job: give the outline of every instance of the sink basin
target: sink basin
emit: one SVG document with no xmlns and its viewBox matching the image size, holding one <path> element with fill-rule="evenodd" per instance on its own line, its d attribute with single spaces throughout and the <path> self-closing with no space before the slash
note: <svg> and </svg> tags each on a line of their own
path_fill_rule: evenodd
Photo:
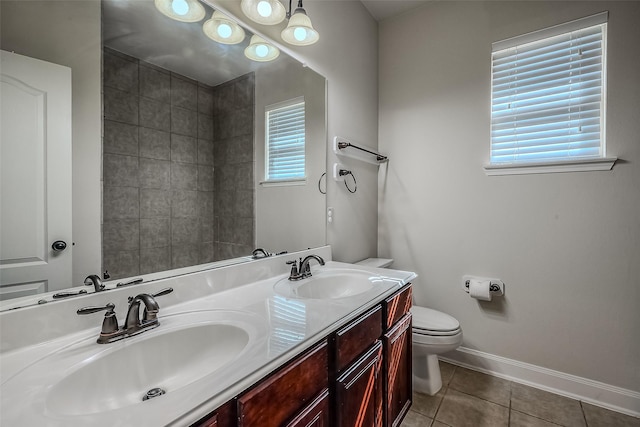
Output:
<svg viewBox="0 0 640 427">
<path fill-rule="evenodd" d="M 337 299 L 355 296 L 362 294 L 370 290 L 376 285 L 385 281 L 382 277 L 361 270 L 349 269 L 337 269 L 323 270 L 321 266 L 311 277 L 297 281 L 290 281 L 286 278 L 279 280 L 274 286 L 275 293 L 292 298 L 317 299 Z"/>
<path fill-rule="evenodd" d="M 116 409 L 141 402 L 148 391 L 158 388 L 167 393 L 185 386 L 223 367 L 238 356 L 249 342 L 249 334 L 237 326 L 213 323 L 193 326 L 156 335 L 129 345 L 91 361 L 63 379 L 52 387 L 47 403 L 50 409 L 60 414 L 79 415 L 100 412 L 107 410 Z M 92 398 L 85 398 L 88 391 Z"/>
<path fill-rule="evenodd" d="M 197 384 L 224 384 L 233 373 L 242 371 L 243 356 L 254 354 L 253 344 L 260 341 L 263 334 L 260 317 L 243 312 L 228 310 L 207 310 L 187 312 L 160 317 L 160 327 L 111 344 L 96 344 L 93 334 L 44 357 L 8 380 L 2 387 L 3 397 L 11 395 L 15 398 L 40 402 L 37 412 L 51 419 L 62 420 L 60 424 L 91 425 L 94 417 L 110 417 L 109 411 L 133 410 L 137 413 L 175 405 L 174 396 L 191 396 L 190 398 L 178 397 L 178 402 L 193 400 L 190 386 Z M 143 399 L 152 390 L 153 398 Z M 20 416 L 16 407 L 16 414 L 5 414 L 9 416 Z"/>
</svg>

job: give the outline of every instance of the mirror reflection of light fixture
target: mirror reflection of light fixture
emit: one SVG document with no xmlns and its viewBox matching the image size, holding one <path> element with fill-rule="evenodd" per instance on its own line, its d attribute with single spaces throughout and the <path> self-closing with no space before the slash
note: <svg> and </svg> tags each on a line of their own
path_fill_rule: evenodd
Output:
<svg viewBox="0 0 640 427">
<path fill-rule="evenodd" d="M 265 25 L 273 25 L 278 24 L 284 20 L 286 16 L 286 10 L 282 3 L 278 0 L 241 0 L 241 8 L 244 14 L 254 22 Z"/>
<path fill-rule="evenodd" d="M 196 0 L 154 0 L 154 3 L 157 9 L 166 16 L 172 19 L 183 22 L 200 22 L 205 16 L 205 8 Z"/>
<path fill-rule="evenodd" d="M 302 0 L 298 0 L 298 6 L 290 17 L 287 27 L 282 31 L 281 36 L 284 41 L 290 44 L 300 46 L 306 46 L 316 43 L 319 39 L 319 34 L 313 27 L 311 21 L 302 5 Z"/>
<path fill-rule="evenodd" d="M 270 44 L 260 36 L 254 35 L 251 38 L 249 46 L 244 51 L 246 57 L 254 61 L 263 62 L 267 62 L 275 59 L 279 56 L 280 52 L 276 47 Z"/>
<path fill-rule="evenodd" d="M 210 38 L 215 41 L 224 44 L 236 44 L 242 42 L 246 36 L 243 28 L 220 12 L 218 11 L 214 11 L 212 17 L 204 23 L 203 28 L 204 33 Z"/>
</svg>

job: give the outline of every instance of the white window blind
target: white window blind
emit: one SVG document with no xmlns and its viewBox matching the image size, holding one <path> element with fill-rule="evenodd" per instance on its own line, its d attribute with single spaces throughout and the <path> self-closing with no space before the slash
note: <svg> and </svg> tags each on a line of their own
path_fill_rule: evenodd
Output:
<svg viewBox="0 0 640 427">
<path fill-rule="evenodd" d="M 266 115 L 266 181 L 279 181 L 296 180 L 305 178 L 305 104 L 303 98 L 297 98 L 284 104 L 280 104 L 267 108 Z"/>
<path fill-rule="evenodd" d="M 597 15 L 493 44 L 492 63 L 491 145 L 490 163 L 495 164 L 553 162 L 600 158 L 605 157 L 604 126 L 606 23 L 607 13 Z"/>
</svg>

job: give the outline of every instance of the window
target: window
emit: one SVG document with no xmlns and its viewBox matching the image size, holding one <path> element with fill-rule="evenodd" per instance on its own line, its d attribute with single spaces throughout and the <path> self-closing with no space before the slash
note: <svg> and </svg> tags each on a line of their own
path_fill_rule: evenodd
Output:
<svg viewBox="0 0 640 427">
<path fill-rule="evenodd" d="M 267 107 L 266 112 L 266 154 L 265 181 L 291 181 L 304 180 L 305 176 L 305 103 L 303 98 L 297 98 L 286 102 Z"/>
<path fill-rule="evenodd" d="M 573 170 L 592 169 L 610 169 L 615 159 L 605 159 L 605 144 L 606 28 L 607 12 L 492 44 L 491 140 L 490 165 L 486 167 L 487 173 L 501 169 L 512 169 L 511 173 L 532 173 L 512 170 L 542 166 L 537 172 L 562 171 L 547 168 L 563 164 Z M 609 168 L 602 165 L 611 160 Z"/>
</svg>

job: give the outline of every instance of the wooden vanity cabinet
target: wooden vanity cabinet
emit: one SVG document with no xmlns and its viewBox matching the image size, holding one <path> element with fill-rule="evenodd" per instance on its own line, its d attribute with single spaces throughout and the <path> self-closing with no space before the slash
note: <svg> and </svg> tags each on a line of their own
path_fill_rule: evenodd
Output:
<svg viewBox="0 0 640 427">
<path fill-rule="evenodd" d="M 398 427 L 410 407 L 412 395 L 411 364 L 411 285 L 409 284 L 291 361 L 260 382 L 191 427 Z"/>
</svg>

